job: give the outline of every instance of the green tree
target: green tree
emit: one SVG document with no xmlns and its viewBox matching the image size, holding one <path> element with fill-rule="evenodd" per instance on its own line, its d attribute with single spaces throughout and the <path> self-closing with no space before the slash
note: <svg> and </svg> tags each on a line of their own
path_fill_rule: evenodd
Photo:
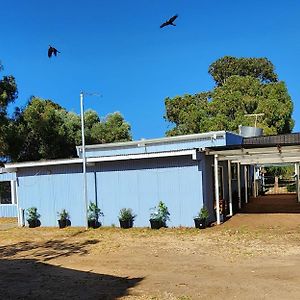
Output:
<svg viewBox="0 0 300 300">
<path fill-rule="evenodd" d="M 7 144 L 6 137 L 8 122 L 7 109 L 9 104 L 14 102 L 18 95 L 17 87 L 14 76 L 9 75 L 11 76 L 3 76 L 3 77 L 0 81 L 0 154 L 1 156 L 5 155 L 5 154 L 7 150 Z M 4 70 L 3 69 L 3 66 L 0 61 L 0 71 Z"/>
<path fill-rule="evenodd" d="M 123 117 L 118 111 L 114 113 L 110 114 L 101 122 L 95 123 L 94 124 L 91 130 L 91 138 L 94 143 L 108 143 L 128 141 L 133 140 L 130 132 L 131 128 L 129 124 L 125 121 Z"/>
<path fill-rule="evenodd" d="M 22 161 L 46 159 L 54 159 L 61 158 L 76 157 L 76 145 L 81 145 L 81 121 L 80 116 L 72 112 L 67 111 L 59 105 L 49 100 L 33 97 L 23 111 L 17 110 L 14 116 L 7 127 L 8 147 L 7 155 L 14 161 Z M 119 112 L 109 115 L 102 123 L 96 111 L 89 110 L 84 113 L 86 144 L 102 143 L 131 140 L 130 127 L 125 121 Z"/>
<path fill-rule="evenodd" d="M 292 131 L 294 124 L 292 117 L 293 105 L 284 82 L 277 80 L 277 76 L 273 71 L 273 65 L 265 59 L 235 59 L 226 57 L 216 62 L 217 67 L 214 74 L 217 85 L 212 91 L 193 95 L 185 95 L 181 97 L 177 96 L 172 99 L 167 97 L 165 100 L 166 112 L 164 118 L 176 126 L 165 133 L 169 136 L 219 130 L 237 131 L 239 125 L 243 125 L 254 126 L 254 120 L 245 114 L 264 113 L 263 117 L 259 119 L 257 126 L 263 128 L 265 134 L 277 134 L 288 133 Z M 223 73 L 221 67 L 224 63 L 229 61 L 234 60 L 233 67 L 228 68 L 224 66 L 225 69 Z M 251 65 L 243 69 L 247 61 Z M 258 62 L 256 70 L 254 67 L 254 61 Z M 240 75 L 233 75 L 236 69 Z M 241 62 L 240 66 L 236 63 Z"/>
<path fill-rule="evenodd" d="M 259 79 L 263 83 L 275 82 L 279 79 L 276 73 L 275 73 L 273 64 L 266 58 L 238 58 L 230 56 L 226 56 L 219 59 L 210 65 L 208 72 L 213 78 L 218 86 L 223 85 L 228 78 L 234 75 L 243 76 L 250 76 Z"/>
</svg>

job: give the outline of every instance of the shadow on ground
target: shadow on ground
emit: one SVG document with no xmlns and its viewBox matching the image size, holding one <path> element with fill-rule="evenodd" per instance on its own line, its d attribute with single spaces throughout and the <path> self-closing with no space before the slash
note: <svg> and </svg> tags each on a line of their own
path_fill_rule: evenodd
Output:
<svg viewBox="0 0 300 300">
<path fill-rule="evenodd" d="M 99 243 L 99 240 L 94 239 L 81 242 L 71 243 L 66 241 L 58 240 L 52 240 L 45 242 L 32 242 L 26 241 L 8 245 L 0 246 L 0 258 L 8 258 L 12 257 L 16 255 L 21 255 L 28 256 L 31 254 L 33 254 L 35 258 L 45 261 L 60 257 L 67 257 L 75 254 L 79 255 L 83 255 L 88 254 L 89 246 L 95 244 Z"/>
<path fill-rule="evenodd" d="M 297 200 L 296 194 L 278 194 L 276 195 L 269 195 L 259 196 L 255 198 L 251 196 L 249 203 L 245 204 L 240 213 L 253 214 L 279 213 L 300 214 L 300 204 Z"/>
<path fill-rule="evenodd" d="M 144 278 L 137 278 L 119 277 L 108 275 L 81 271 L 64 268 L 43 263 L 28 259 L 14 260 L 6 259 L 8 260 L 0 260 L 0 291 L 1 299 L 104 299 L 117 299 L 128 294 L 128 289 L 137 285 Z"/>
</svg>

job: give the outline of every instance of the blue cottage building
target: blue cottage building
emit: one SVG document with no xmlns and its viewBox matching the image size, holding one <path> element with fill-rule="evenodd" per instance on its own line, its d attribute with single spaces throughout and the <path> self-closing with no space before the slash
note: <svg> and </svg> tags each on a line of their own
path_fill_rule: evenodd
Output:
<svg viewBox="0 0 300 300">
<path fill-rule="evenodd" d="M 214 208 L 214 156 L 208 155 L 205 150 L 210 147 L 236 145 L 241 145 L 243 137 L 237 134 L 223 131 L 205 133 L 118 143 L 94 145 L 89 145 L 85 147 L 87 162 L 87 201 L 97 203 L 105 215 L 100 219 L 104 226 L 118 225 L 118 215 L 121 208 L 132 208 L 137 215 L 134 225 L 138 227 L 149 226 L 149 218 L 152 208 L 156 206 L 161 199 L 168 207 L 170 212 L 169 227 L 186 226 L 193 226 L 193 218 L 203 206 L 208 207 L 212 221 L 215 217 Z M 10 186 L 10 199 L 0 199 L 0 217 L 18 217 L 19 225 L 25 225 L 24 212 L 28 207 L 36 207 L 41 215 L 40 219 L 42 226 L 57 226 L 57 213 L 64 209 L 69 212 L 72 226 L 86 226 L 86 214 L 83 187 L 82 158 L 82 147 L 77 147 L 78 158 L 68 159 L 13 163 L 6 164 L 4 168 L 0 169 L 0 180 Z M 227 170 L 227 162 L 220 162 L 218 167 L 219 173 L 219 187 L 218 191 L 220 199 L 228 195 Z M 235 183 L 231 189 L 236 190 Z"/>
</svg>

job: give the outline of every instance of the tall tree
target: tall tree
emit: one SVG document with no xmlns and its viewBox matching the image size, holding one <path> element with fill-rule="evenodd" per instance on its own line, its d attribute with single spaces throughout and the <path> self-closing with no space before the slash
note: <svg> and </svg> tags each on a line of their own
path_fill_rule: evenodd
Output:
<svg viewBox="0 0 300 300">
<path fill-rule="evenodd" d="M 80 116 L 72 112 L 67 111 L 59 105 L 50 100 L 33 97 L 23 111 L 16 111 L 16 112 L 8 127 L 8 149 L 7 153 L 10 157 L 12 161 L 23 161 L 45 159 L 67 158 L 76 156 L 76 150 L 75 146 L 81 144 L 81 121 Z M 130 127 L 119 113 L 110 114 L 102 123 L 96 111 L 89 110 L 84 113 L 86 143 L 90 144 L 111 142 L 127 140 L 131 140 Z M 103 131 L 98 129 L 103 127 Z"/>
<path fill-rule="evenodd" d="M 208 72 L 213 78 L 218 86 L 223 85 L 228 78 L 234 75 L 243 76 L 250 76 L 259 79 L 263 83 L 275 82 L 279 79 L 276 73 L 275 73 L 273 64 L 266 58 L 238 58 L 230 56 L 226 56 L 219 59 L 210 65 Z"/>
<path fill-rule="evenodd" d="M 6 132 L 6 128 L 8 125 L 7 112 L 7 108 L 9 104 L 14 102 L 18 95 L 17 87 L 14 76 L 9 75 L 11 76 L 3 76 L 3 77 L 0 81 L 0 156 L 5 155 L 6 149 L 7 151 Z M 0 61 L 0 71 L 4 70 L 3 69 L 3 66 Z"/>
<path fill-rule="evenodd" d="M 197 95 L 186 95 L 182 97 L 166 98 L 165 101 L 166 110 L 165 119 L 175 125 L 175 127 L 166 132 L 166 136 L 175 135 L 197 133 L 216 130 L 224 130 L 237 131 L 240 124 L 250 126 L 254 126 L 254 120 L 244 115 L 247 114 L 260 113 L 264 113 L 257 126 L 263 128 L 265 134 L 288 133 L 292 131 L 294 124 L 292 117 L 293 105 L 284 82 L 277 80 L 277 74 L 275 74 L 273 65 L 267 59 L 240 59 L 229 57 L 225 57 L 217 61 L 210 66 L 210 72 L 216 81 L 217 86 L 210 92 L 195 94 Z"/>
</svg>

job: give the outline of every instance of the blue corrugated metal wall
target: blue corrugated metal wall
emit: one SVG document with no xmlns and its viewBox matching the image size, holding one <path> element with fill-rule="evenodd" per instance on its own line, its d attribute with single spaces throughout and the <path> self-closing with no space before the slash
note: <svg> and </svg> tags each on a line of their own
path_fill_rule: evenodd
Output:
<svg viewBox="0 0 300 300">
<path fill-rule="evenodd" d="M 17 180 L 16 179 L 16 173 L 0 173 L 0 182 L 3 181 Z"/>
<path fill-rule="evenodd" d="M 105 215 L 103 219 L 104 225 L 118 224 L 118 214 L 120 209 L 124 207 L 131 207 L 137 215 L 135 223 L 136 226 L 149 226 L 149 219 L 152 208 L 161 200 L 169 207 L 171 221 L 167 224 L 170 226 L 193 226 L 193 217 L 199 211 L 202 206 L 203 201 L 202 194 L 202 171 L 200 170 L 198 161 L 192 161 L 190 157 L 176 157 L 178 158 L 156 159 L 130 162 L 127 166 L 123 163 L 116 163 L 114 169 L 107 166 L 99 165 L 97 171 L 97 180 L 98 200 Z"/>
<path fill-rule="evenodd" d="M 135 226 L 149 226 L 150 208 L 155 206 L 161 200 L 166 203 L 171 214 L 171 221 L 168 226 L 193 226 L 193 217 L 200 209 L 203 203 L 202 192 L 202 175 L 201 162 L 192 160 L 190 155 L 185 157 L 179 157 L 112 162 L 108 163 L 100 163 L 88 168 L 88 201 L 97 201 L 105 216 L 101 220 L 104 225 L 118 224 L 118 214 L 120 209 L 124 207 L 132 208 L 137 215 Z M 18 173 L 18 191 L 19 207 L 26 209 L 32 206 L 37 207 L 41 217 L 41 223 L 45 226 L 57 226 L 57 212 L 64 208 L 70 213 L 72 226 L 84 226 L 84 209 L 81 166 L 63 166 L 24 169 Z"/>
<path fill-rule="evenodd" d="M 19 207 L 25 209 L 33 206 L 38 208 L 38 211 L 41 215 L 41 224 L 45 226 L 57 226 L 57 213 L 64 209 L 65 209 L 69 212 L 71 221 L 73 226 L 84 226 L 84 210 L 82 179 L 82 175 L 80 166 L 60 166 L 44 168 L 27 169 L 21 171 L 18 175 L 18 195 Z M 87 177 L 88 181 L 88 194 L 91 201 L 95 199 L 94 178 L 93 173 L 89 173 Z"/>
<path fill-rule="evenodd" d="M 8 218 L 11 217 L 17 217 L 17 205 L 13 204 L 4 204 L 0 205 L 0 217 Z"/>
</svg>

